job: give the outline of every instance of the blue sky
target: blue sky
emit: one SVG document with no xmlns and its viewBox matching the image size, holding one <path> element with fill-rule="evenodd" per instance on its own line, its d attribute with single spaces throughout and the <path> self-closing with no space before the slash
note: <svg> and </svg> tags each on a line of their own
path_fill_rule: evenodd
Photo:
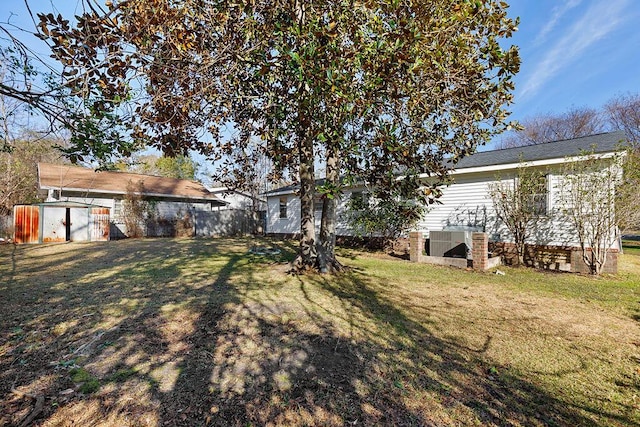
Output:
<svg viewBox="0 0 640 427">
<path fill-rule="evenodd" d="M 522 61 L 521 71 L 515 78 L 516 87 L 512 118 L 518 120 L 541 113 L 563 113 L 569 108 L 587 106 L 597 108 L 619 93 L 640 93 L 640 0 L 511 0 L 509 13 L 511 17 L 519 16 L 521 20 L 518 31 L 514 37 L 503 42 L 505 46 L 512 44 L 519 45 Z M 0 5 L 0 20 L 6 21 L 12 12 L 18 14 L 10 20 L 19 25 L 31 25 L 22 0 L 1 0 Z M 58 7 L 63 15 L 70 16 L 79 2 L 70 0 L 60 1 L 30 0 L 33 13 L 41 10 L 48 12 Z M 42 48 L 37 50 L 41 53 L 46 53 Z"/>
<path fill-rule="evenodd" d="M 512 118 L 519 119 L 542 113 L 561 113 L 572 107 L 599 107 L 618 94 L 640 92 L 640 0 L 511 0 L 510 16 L 520 16 L 519 30 L 509 42 L 520 47 L 522 67 L 516 78 L 515 103 L 512 107 Z"/>
</svg>

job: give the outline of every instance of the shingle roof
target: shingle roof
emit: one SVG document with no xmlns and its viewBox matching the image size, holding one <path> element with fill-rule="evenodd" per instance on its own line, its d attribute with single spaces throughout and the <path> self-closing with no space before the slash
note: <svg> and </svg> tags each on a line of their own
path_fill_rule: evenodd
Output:
<svg viewBox="0 0 640 427">
<path fill-rule="evenodd" d="M 532 161 L 566 157 L 578 155 L 582 152 L 602 153 L 619 151 L 625 140 L 625 134 L 621 131 L 616 131 L 571 139 L 551 142 L 528 146 L 480 152 L 464 158 L 456 164 L 455 169 L 459 169 L 515 163 L 522 161 Z"/>
<path fill-rule="evenodd" d="M 203 200 L 225 203 L 209 191 L 201 184 L 195 181 L 113 171 L 95 171 L 91 169 L 77 166 L 42 163 L 38 163 L 38 182 L 41 189 L 61 189 L 69 191 L 80 191 L 96 193 L 119 194 L 126 194 L 129 181 L 135 184 L 142 181 L 143 187 L 143 195 L 176 199 L 182 199 Z"/>
<path fill-rule="evenodd" d="M 579 155 L 583 152 L 606 153 L 620 151 L 624 146 L 626 139 L 624 131 L 615 131 L 566 140 L 555 141 L 535 145 L 520 147 L 479 152 L 464 158 L 457 163 L 453 169 L 459 170 L 478 167 L 518 163 L 522 161 L 531 161 L 563 158 Z M 280 194 L 293 193 L 299 189 L 299 184 L 280 187 L 264 193 L 265 196 Z M 324 179 L 316 180 L 316 186 L 322 184 Z"/>
</svg>

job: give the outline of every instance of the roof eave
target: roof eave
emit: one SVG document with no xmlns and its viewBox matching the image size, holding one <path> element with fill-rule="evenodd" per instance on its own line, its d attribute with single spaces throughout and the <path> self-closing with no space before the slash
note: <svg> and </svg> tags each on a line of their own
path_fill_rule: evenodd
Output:
<svg viewBox="0 0 640 427">
<path fill-rule="evenodd" d="M 270 198 L 269 197 L 285 195 L 293 194 L 298 190 L 296 189 L 284 189 L 286 190 L 272 191 L 274 192 L 264 193 L 263 196 L 264 197 Z"/>
<path fill-rule="evenodd" d="M 455 169 L 449 170 L 449 175 L 458 175 L 476 173 L 497 172 L 497 171 L 517 169 L 520 167 L 532 167 L 551 166 L 571 162 L 583 161 L 593 156 L 602 159 L 612 158 L 617 155 L 625 155 L 625 153 L 612 151 L 592 154 L 581 156 L 574 156 L 563 158 L 557 158 L 545 159 L 521 162 L 514 162 L 503 164 L 472 167 Z M 425 179 L 431 176 L 428 174 L 420 174 L 419 178 Z"/>
</svg>

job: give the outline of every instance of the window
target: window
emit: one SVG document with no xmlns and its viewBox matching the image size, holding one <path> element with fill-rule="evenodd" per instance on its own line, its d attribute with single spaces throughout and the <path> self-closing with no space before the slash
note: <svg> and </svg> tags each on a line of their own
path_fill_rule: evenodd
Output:
<svg viewBox="0 0 640 427">
<path fill-rule="evenodd" d="M 323 206 L 323 200 L 320 198 L 315 198 L 314 201 L 314 210 L 317 214 L 317 212 L 322 212 Z"/>
<path fill-rule="evenodd" d="M 279 218 L 282 219 L 286 219 L 287 217 L 287 197 L 280 197 L 279 202 Z"/>
<path fill-rule="evenodd" d="M 538 181 L 534 183 L 533 191 L 531 195 L 530 204 L 530 208 L 534 215 L 539 216 L 544 216 L 548 214 L 548 200 L 549 196 L 548 185 L 548 175 L 542 175 Z"/>
<path fill-rule="evenodd" d="M 114 206 L 112 218 L 115 220 L 121 220 L 122 216 L 122 208 L 123 208 L 121 199 L 114 199 Z"/>
<path fill-rule="evenodd" d="M 356 191 L 351 194 L 351 205 L 353 209 L 359 210 L 363 210 L 369 208 L 369 194 L 362 191 Z"/>
</svg>

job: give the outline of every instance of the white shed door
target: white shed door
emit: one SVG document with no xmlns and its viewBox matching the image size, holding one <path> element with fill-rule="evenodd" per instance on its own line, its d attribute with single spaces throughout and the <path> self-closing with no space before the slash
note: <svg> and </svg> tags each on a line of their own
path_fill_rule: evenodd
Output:
<svg viewBox="0 0 640 427">
<path fill-rule="evenodd" d="M 85 241 L 89 240 L 90 233 L 89 226 L 89 217 L 87 208 L 70 208 L 70 232 L 69 239 L 72 241 Z"/>
</svg>

